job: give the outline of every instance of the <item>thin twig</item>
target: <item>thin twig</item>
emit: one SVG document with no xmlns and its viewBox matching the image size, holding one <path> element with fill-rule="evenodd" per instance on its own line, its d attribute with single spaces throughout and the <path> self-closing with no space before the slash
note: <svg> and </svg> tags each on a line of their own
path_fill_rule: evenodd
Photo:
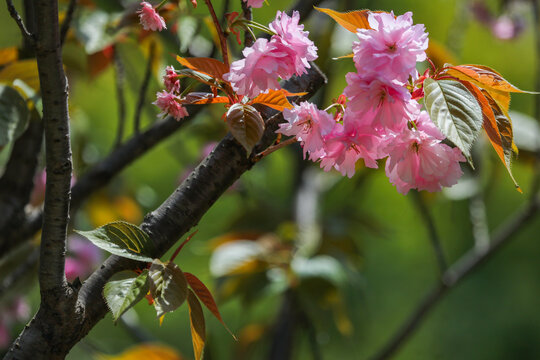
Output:
<svg viewBox="0 0 540 360">
<path fill-rule="evenodd" d="M 70 2 L 67 9 L 65 17 L 61 25 L 60 34 L 60 41 L 62 45 L 63 45 L 69 29 L 70 28 L 73 17 L 78 1 L 79 0 L 70 0 Z"/>
<path fill-rule="evenodd" d="M 475 246 L 478 251 L 482 251 L 486 250 L 489 246 L 490 241 L 490 237 L 487 219 L 485 204 L 482 193 L 479 193 L 470 200 L 469 209 L 472 228 L 473 237 L 475 241 Z"/>
<path fill-rule="evenodd" d="M 155 59 L 155 42 L 152 41 L 149 48 L 149 56 L 148 58 L 145 72 L 141 86 L 137 103 L 134 116 L 134 130 L 137 135 L 140 131 L 140 119 L 142 114 L 142 110 L 145 102 L 146 97 L 146 93 L 149 85 L 149 81 L 152 73 L 152 65 Z"/>
<path fill-rule="evenodd" d="M 219 21 L 217 18 L 216 14 L 212 5 L 211 0 L 205 0 L 205 2 L 208 8 L 212 18 L 217 31 L 220 43 L 223 58 L 223 62 L 227 67 L 228 69 L 229 64 L 228 49 L 225 34 L 222 29 Z"/>
<path fill-rule="evenodd" d="M 429 233 L 430 240 L 435 253 L 441 274 L 447 269 L 447 263 L 445 259 L 444 253 L 436 228 L 434 222 L 421 194 L 417 191 L 413 190 L 411 193 L 412 198 L 422 218 Z"/>
<path fill-rule="evenodd" d="M 35 40 L 34 35 L 29 32 L 26 27 L 21 17 L 17 11 L 11 0 L 6 0 L 7 7 L 11 17 L 13 18 L 20 29 L 20 30 L 22 34 L 31 44 L 35 45 Z"/>
<path fill-rule="evenodd" d="M 113 57 L 115 72 L 116 88 L 118 107 L 118 125 L 116 139 L 114 145 L 115 149 L 116 148 L 121 145 L 124 133 L 125 122 L 126 112 L 126 108 L 124 88 L 125 78 L 125 70 L 123 62 L 119 54 L 117 47 L 115 45 L 114 50 Z"/>
<path fill-rule="evenodd" d="M 255 40 L 255 37 L 249 26 L 246 29 L 244 36 L 244 47 L 248 47 L 252 46 Z M 247 3 L 242 0 L 240 0 L 244 18 L 251 21 L 252 19 L 252 11 L 251 7 L 247 5 Z"/>
<path fill-rule="evenodd" d="M 269 147 L 263 151 L 255 155 L 254 161 L 258 161 L 272 153 L 282 148 L 294 143 L 298 140 L 294 137 L 288 139 L 277 144 L 273 145 Z"/>
<path fill-rule="evenodd" d="M 447 291 L 452 289 L 481 265 L 493 256 L 501 247 L 509 242 L 528 222 L 534 218 L 540 206 L 540 197 L 536 197 L 534 201 L 515 212 L 513 216 L 495 232 L 490 245 L 485 250 L 481 251 L 473 248 L 466 253 L 444 273 L 439 283 L 429 292 L 412 313 L 386 344 L 370 359 L 375 360 L 380 360 L 387 359 L 394 355 L 415 332 L 435 305 L 443 298 Z"/>
</svg>

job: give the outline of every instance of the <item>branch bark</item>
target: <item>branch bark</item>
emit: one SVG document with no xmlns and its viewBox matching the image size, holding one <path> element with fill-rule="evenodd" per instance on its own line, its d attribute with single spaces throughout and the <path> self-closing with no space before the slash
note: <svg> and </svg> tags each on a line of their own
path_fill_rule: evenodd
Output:
<svg viewBox="0 0 540 360">
<path fill-rule="evenodd" d="M 159 257 L 175 244 L 178 239 L 197 223 L 218 198 L 245 172 L 255 164 L 254 155 L 273 143 L 275 136 L 275 131 L 283 118 L 280 114 L 269 111 L 265 113 L 266 129 L 260 142 L 248 158 L 244 149 L 229 133 L 214 150 L 191 174 L 159 208 L 147 215 L 141 227 L 148 233 L 155 243 L 157 250 L 155 256 Z M 95 324 L 105 316 L 107 308 L 102 296 L 103 287 L 110 277 L 118 271 L 141 267 L 141 263 L 111 255 L 85 282 L 78 293 L 78 298 L 69 319 L 55 317 L 40 310 L 24 330 L 11 348 L 5 359 L 36 358 L 63 358 L 76 343 L 86 335 Z M 299 101 L 313 95 L 317 89 L 323 85 L 327 78 L 313 64 L 308 73 L 302 77 L 289 80 L 285 86 L 290 92 L 309 92 L 306 96 L 297 100 Z M 54 332 L 54 342 L 50 336 Z"/>
</svg>

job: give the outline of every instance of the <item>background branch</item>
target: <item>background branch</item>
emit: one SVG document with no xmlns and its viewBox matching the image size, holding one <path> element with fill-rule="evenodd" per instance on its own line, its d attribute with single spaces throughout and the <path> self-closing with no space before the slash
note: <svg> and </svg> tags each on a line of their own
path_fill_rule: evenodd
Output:
<svg viewBox="0 0 540 360">
<path fill-rule="evenodd" d="M 523 208 L 519 210 L 504 224 L 495 232 L 490 245 L 483 252 L 474 247 L 466 253 L 454 264 L 449 269 L 445 271 L 440 281 L 425 297 L 407 319 L 390 339 L 372 359 L 377 360 L 388 359 L 397 352 L 414 333 L 422 323 L 431 310 L 435 307 L 448 291 L 453 288 L 495 254 L 501 247 L 509 242 L 518 232 L 524 228 L 526 224 L 534 218 L 540 206 L 540 197 L 536 197 L 533 201 Z"/>
<path fill-rule="evenodd" d="M 26 27 L 23 21 L 23 20 L 17 11 L 11 0 L 6 0 L 8 11 L 10 15 L 14 20 L 19 28 L 24 38 L 29 42 L 33 44 L 35 43 L 34 35 L 30 33 Z"/>
<path fill-rule="evenodd" d="M 115 82 L 117 98 L 118 110 L 118 124 L 116 138 L 114 145 L 115 149 L 116 148 L 121 145 L 124 134 L 125 123 L 126 113 L 126 105 L 124 89 L 125 77 L 125 70 L 124 65 L 119 53 L 117 46 L 114 46 L 113 55 L 113 60 L 115 72 Z"/>
<path fill-rule="evenodd" d="M 430 241 L 434 251 L 441 274 L 445 271 L 447 267 L 447 263 L 445 259 L 444 253 L 435 225 L 433 218 L 432 218 L 428 208 L 426 205 L 421 193 L 416 190 L 411 190 L 411 197 L 418 210 L 418 212 L 422 218 L 427 229 L 429 234 Z"/>
<path fill-rule="evenodd" d="M 71 24 L 77 5 L 78 0 L 70 0 L 67 11 L 66 12 L 65 17 L 61 25 L 60 34 L 60 43 L 63 45 Z"/>
<path fill-rule="evenodd" d="M 143 79 L 139 92 L 138 100 L 136 106 L 134 116 L 134 131 L 137 135 L 140 131 L 140 121 L 145 101 L 150 79 L 152 72 L 152 65 L 155 60 L 155 41 L 151 41 L 149 48 L 149 54 Z"/>
</svg>

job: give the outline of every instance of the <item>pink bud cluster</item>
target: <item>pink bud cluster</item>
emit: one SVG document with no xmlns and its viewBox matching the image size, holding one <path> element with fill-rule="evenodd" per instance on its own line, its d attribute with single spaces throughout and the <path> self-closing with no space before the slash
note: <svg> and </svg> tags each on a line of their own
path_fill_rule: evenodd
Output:
<svg viewBox="0 0 540 360">
<path fill-rule="evenodd" d="M 224 75 L 224 79 L 230 82 L 237 94 L 252 98 L 269 89 L 280 89 L 278 79 L 288 79 L 295 75 L 301 75 L 307 72 L 306 68 L 310 68 L 309 62 L 317 59 L 317 49 L 313 42 L 309 40 L 307 31 L 303 31 L 304 27 L 299 21 L 300 15 L 296 10 L 291 17 L 284 13 L 278 11 L 275 19 L 268 27 L 275 33 L 270 40 L 263 38 L 257 39 L 253 45 L 243 50 L 244 58 L 233 62 L 229 72 Z"/>
<path fill-rule="evenodd" d="M 139 19 L 142 26 L 144 30 L 159 31 L 167 28 L 164 20 L 157 12 L 151 4 L 143 0 L 140 4 L 141 8 L 137 12 L 139 15 Z"/>
<path fill-rule="evenodd" d="M 177 120 L 180 120 L 189 115 L 185 107 L 181 106 L 180 87 L 180 80 L 179 80 L 175 70 L 172 66 L 167 66 L 165 76 L 162 78 L 166 89 L 156 94 L 157 100 L 151 104 L 156 105 L 162 112 L 157 116 L 164 116 L 168 114 Z"/>
<path fill-rule="evenodd" d="M 454 185 L 462 174 L 459 163 L 466 160 L 459 150 L 442 143 L 444 137 L 430 119 L 426 111 L 420 111 L 421 105 L 411 97 L 411 86 L 418 77 L 415 63 L 426 60 L 425 51 L 428 45 L 428 36 L 423 25 L 412 25 L 412 12 L 395 17 L 393 13 L 371 13 L 368 18 L 371 29 L 359 29 L 357 35 L 360 41 L 353 43 L 354 62 L 357 72 L 346 74 L 347 85 L 343 92 L 349 101 L 343 111 L 338 111 L 336 118 L 310 104 L 302 103 L 283 113 L 287 123 L 281 125 L 277 132 L 296 137 L 311 160 L 320 162 L 321 167 L 328 171 L 333 168 L 350 177 L 354 175 L 357 161 L 362 159 L 367 167 L 378 168 L 377 160 L 387 157 L 385 173 L 401 193 L 405 194 L 411 189 L 438 191 L 443 187 Z"/>
</svg>

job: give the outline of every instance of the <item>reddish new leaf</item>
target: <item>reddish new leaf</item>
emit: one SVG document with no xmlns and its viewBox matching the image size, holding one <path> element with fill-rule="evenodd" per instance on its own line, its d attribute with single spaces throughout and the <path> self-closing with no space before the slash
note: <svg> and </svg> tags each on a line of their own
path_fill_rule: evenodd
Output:
<svg viewBox="0 0 540 360">
<path fill-rule="evenodd" d="M 208 288 L 194 275 L 190 273 L 185 272 L 184 275 L 189 285 L 194 292 L 197 296 L 203 303 L 222 324 L 225 328 L 233 337 L 236 341 L 236 336 L 232 333 L 223 320 L 219 311 L 217 304 L 216 304 L 212 295 Z"/>
<path fill-rule="evenodd" d="M 514 177 L 511 171 L 512 147 L 513 140 L 512 137 L 511 125 L 507 120 L 506 124 L 510 124 L 510 132 L 505 129 L 508 139 L 505 146 L 503 142 L 492 106 L 496 106 L 494 99 L 488 100 L 490 96 L 486 91 L 482 92 L 477 86 L 469 82 L 461 81 L 475 97 L 482 109 L 483 119 L 483 127 L 494 149 L 507 170 L 516 188 L 521 192 L 521 190 Z"/>
<path fill-rule="evenodd" d="M 226 122 L 234 138 L 245 148 L 247 157 L 249 157 L 255 145 L 261 138 L 265 128 L 265 124 L 260 114 L 256 109 L 249 105 L 237 103 L 230 107 L 226 115 Z"/>
<path fill-rule="evenodd" d="M 216 96 L 212 93 L 200 92 L 189 92 L 181 101 L 182 104 L 202 104 L 225 103 L 229 103 L 230 99 L 225 96 Z"/>
<path fill-rule="evenodd" d="M 294 106 L 288 101 L 287 96 L 298 96 L 297 94 L 289 93 L 282 89 L 278 90 L 274 90 L 270 89 L 267 93 L 263 93 L 259 95 L 251 101 L 251 105 L 256 103 L 261 104 L 270 107 L 279 111 L 283 111 L 285 108 L 290 109 Z"/>
<path fill-rule="evenodd" d="M 346 29 L 351 32 L 356 33 L 358 29 L 370 29 L 368 18 L 370 11 L 368 10 L 358 10 L 347 12 L 341 12 L 335 11 L 331 9 L 321 8 L 315 7 L 315 9 L 330 16 L 340 25 Z"/>
<path fill-rule="evenodd" d="M 223 75 L 228 72 L 229 72 L 229 68 L 222 62 L 218 60 L 210 58 L 200 57 L 183 58 L 177 55 L 177 61 L 182 65 L 190 69 L 207 74 L 215 78 L 223 81 Z"/>
<path fill-rule="evenodd" d="M 189 309 L 190 323 L 193 347 L 194 350 L 195 360 L 201 360 L 203 354 L 205 343 L 205 324 L 204 315 L 200 304 L 196 296 L 191 289 L 189 289 L 187 299 Z"/>
</svg>

